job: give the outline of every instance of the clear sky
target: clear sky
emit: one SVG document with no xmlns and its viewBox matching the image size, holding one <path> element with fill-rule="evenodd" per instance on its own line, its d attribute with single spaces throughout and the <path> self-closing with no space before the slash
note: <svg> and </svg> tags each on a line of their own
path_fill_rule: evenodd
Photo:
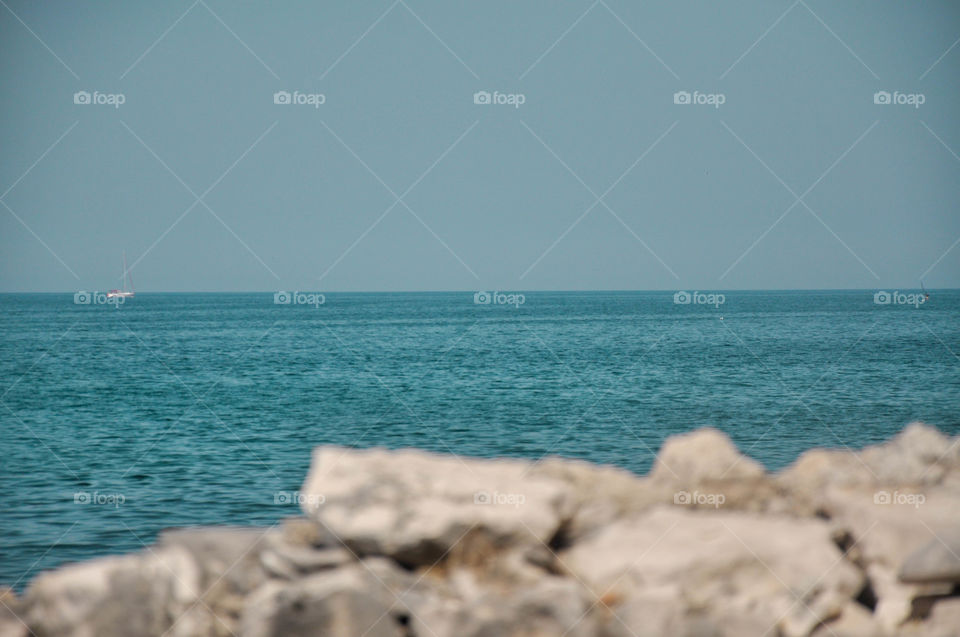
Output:
<svg viewBox="0 0 960 637">
<path fill-rule="evenodd" d="M 642 1 L 619 0 L 450 2 L 445 0 L 235 3 L 224 0 L 114 2 L 1 0 L 0 25 L 0 291 L 103 290 L 117 285 L 125 249 L 137 291 L 673 289 L 871 288 L 960 286 L 960 4 L 953 0 L 912 2 L 867 0 Z M 279 90 L 304 103 L 274 103 Z"/>
</svg>

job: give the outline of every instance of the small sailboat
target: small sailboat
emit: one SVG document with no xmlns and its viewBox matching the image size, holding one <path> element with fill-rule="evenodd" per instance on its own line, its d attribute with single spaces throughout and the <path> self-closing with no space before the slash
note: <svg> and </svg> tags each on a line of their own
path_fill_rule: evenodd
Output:
<svg viewBox="0 0 960 637">
<path fill-rule="evenodd" d="M 928 301 L 930 299 L 930 295 L 929 294 L 926 290 L 921 280 L 921 288 L 923 292 L 924 296 L 924 301 Z"/>
<path fill-rule="evenodd" d="M 132 277 L 127 268 L 125 254 L 124 250 L 123 257 L 122 289 L 113 289 L 107 292 L 107 298 L 129 298 L 134 297 L 135 293 L 133 287 Z M 128 278 L 130 287 L 128 291 L 127 284 Z"/>
</svg>

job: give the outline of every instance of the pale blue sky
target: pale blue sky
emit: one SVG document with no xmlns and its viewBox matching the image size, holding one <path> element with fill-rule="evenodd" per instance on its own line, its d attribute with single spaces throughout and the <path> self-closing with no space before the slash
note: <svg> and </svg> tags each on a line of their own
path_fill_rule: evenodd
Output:
<svg viewBox="0 0 960 637">
<path fill-rule="evenodd" d="M 951 0 L 915 2 L 849 0 L 473 2 L 422 0 L 354 2 L 34 2 L 2 0 L 0 24 L 0 291 L 65 291 L 113 288 L 118 282 L 121 250 L 126 250 L 138 291 L 349 290 L 862 288 L 912 287 L 960 287 L 960 124 L 960 5 Z M 279 90 L 326 96 L 320 107 L 273 103 Z M 123 94 L 122 106 L 73 103 L 76 91 Z M 723 94 L 722 106 L 673 103 L 676 91 Z M 474 92 L 523 94 L 523 105 L 474 104 Z M 924 96 L 922 106 L 873 103 L 879 90 Z"/>
</svg>

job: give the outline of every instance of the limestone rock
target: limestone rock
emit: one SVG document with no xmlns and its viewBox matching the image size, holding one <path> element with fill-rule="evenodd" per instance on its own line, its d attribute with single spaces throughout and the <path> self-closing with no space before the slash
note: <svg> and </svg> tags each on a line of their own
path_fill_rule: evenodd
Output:
<svg viewBox="0 0 960 637">
<path fill-rule="evenodd" d="M 530 462 L 510 460 L 484 460 L 445 456 L 409 449 L 391 452 L 383 449 L 359 450 L 322 446 L 315 451 L 311 468 L 302 489 L 304 513 L 318 522 L 334 541 L 341 542 L 360 555 L 385 555 L 411 566 L 429 565 L 438 560 L 468 532 L 479 530 L 500 544 L 546 544 L 573 512 L 574 503 L 568 488 L 560 480 L 529 474 Z"/>
<path fill-rule="evenodd" d="M 884 635 L 884 631 L 875 620 L 870 610 L 855 602 L 849 601 L 844 607 L 839 617 L 825 624 L 814 631 L 813 637 L 880 637 Z"/>
<path fill-rule="evenodd" d="M 955 597 L 950 599 L 944 599 L 934 604 L 930 613 L 926 620 L 926 625 L 922 627 L 924 637 L 956 637 L 960 632 L 960 599 Z"/>
<path fill-rule="evenodd" d="M 269 581 L 252 593 L 245 606 L 238 637 L 311 637 L 315 635 L 365 635 L 371 637 L 402 637 L 402 623 L 390 613 L 394 603 L 393 595 L 376 575 L 357 563 L 342 568 L 304 577 L 294 582 Z"/>
<path fill-rule="evenodd" d="M 335 568 L 345 564 L 354 558 L 349 551 L 342 548 L 316 548 L 291 545 L 281 542 L 272 543 L 259 553 L 260 564 L 270 576 L 288 579 L 294 579 L 300 576 L 318 571 Z"/>
<path fill-rule="evenodd" d="M 635 519 L 620 521 L 574 546 L 561 557 L 576 577 L 580 578 L 597 598 L 612 596 L 628 599 L 649 589 L 674 592 L 681 614 L 700 610 L 722 627 L 732 615 L 763 631 L 776 625 L 785 636 L 807 636 L 816 625 L 839 614 L 845 603 L 858 593 L 863 581 L 860 571 L 843 561 L 826 524 L 817 520 L 799 520 L 781 516 L 764 516 L 741 513 L 705 514 L 661 507 Z"/>
<path fill-rule="evenodd" d="M 562 541 L 570 542 L 621 517 L 639 513 L 653 506 L 669 501 L 676 489 L 638 476 L 625 470 L 610 466 L 599 466 L 583 461 L 551 457 L 535 464 L 529 470 L 530 475 L 559 481 L 567 487 L 571 496 L 574 512 L 571 518 L 564 523 Z"/>
<path fill-rule="evenodd" d="M 592 604 L 582 586 L 570 578 L 547 576 L 525 587 L 506 588 L 486 586 L 468 571 L 454 571 L 446 581 L 446 585 L 425 587 L 403 597 L 403 603 L 410 612 L 412 635 L 471 637 L 504 636 L 526 637 L 533 635 L 540 637 L 590 637 L 597 634 L 595 616 L 589 612 Z"/>
<path fill-rule="evenodd" d="M 269 533 L 262 528 L 220 527 L 216 528 L 190 528 L 165 531 L 158 536 L 157 544 L 161 549 L 167 547 L 179 547 L 187 551 L 202 571 L 206 599 L 211 597 L 211 586 L 222 589 L 228 589 L 243 596 L 265 580 L 266 575 L 257 558 L 268 540 Z"/>
<path fill-rule="evenodd" d="M 184 548 L 170 548 L 123 556 L 104 558 L 65 567 L 39 575 L 32 583 L 25 596 L 27 605 L 26 620 L 36 637 L 121 637 L 133 634 L 144 635 L 158 635 L 167 632 L 170 636 L 208 634 L 214 621 L 207 610 L 194 605 L 202 591 L 200 568 Z"/>
<path fill-rule="evenodd" d="M 876 617 L 886 631 L 892 632 L 911 616 L 913 600 L 920 596 L 949 591 L 950 584 L 928 584 L 906 583 L 897 576 L 908 557 L 937 537 L 947 537 L 960 526 L 960 510 L 956 493 L 938 486 L 927 486 L 892 490 L 865 488 L 831 491 L 826 497 L 826 507 L 831 513 L 830 525 L 849 536 L 851 544 L 850 557 L 865 570 L 877 599 Z"/>
<path fill-rule="evenodd" d="M 20 617 L 22 601 L 18 599 L 14 591 L 8 587 L 0 586 L 0 637 L 27 637 L 28 633 L 28 628 L 24 621 Z"/>
<path fill-rule="evenodd" d="M 792 465 L 778 477 L 787 487 L 810 500 L 828 490 L 842 488 L 897 486 L 902 487 L 939 484 L 950 472 L 960 470 L 960 438 L 952 440 L 934 428 L 920 423 L 912 423 L 890 441 L 858 451 L 813 449 L 806 452 Z"/>
<path fill-rule="evenodd" d="M 813 449 L 803 453 L 795 462 L 778 475 L 777 479 L 798 496 L 813 498 L 832 488 L 846 488 L 873 484 L 873 479 L 869 468 L 852 452 L 821 449 Z"/>
<path fill-rule="evenodd" d="M 939 583 L 943 582 L 960 583 L 960 525 L 932 539 L 906 557 L 900 569 L 899 576 L 900 580 L 907 583 Z"/>
<path fill-rule="evenodd" d="M 866 448 L 859 454 L 878 484 L 888 484 L 902 486 L 935 484 L 941 481 L 946 472 L 960 464 L 960 446 L 943 434 L 933 427 L 917 422 L 909 425 L 889 442 Z"/>
<path fill-rule="evenodd" d="M 765 470 L 759 463 L 741 454 L 726 434 L 713 428 L 704 428 L 693 432 L 669 437 L 664 443 L 657 456 L 651 475 L 653 479 L 670 481 L 685 484 L 695 484 L 708 480 L 755 478 L 764 475 Z"/>
</svg>

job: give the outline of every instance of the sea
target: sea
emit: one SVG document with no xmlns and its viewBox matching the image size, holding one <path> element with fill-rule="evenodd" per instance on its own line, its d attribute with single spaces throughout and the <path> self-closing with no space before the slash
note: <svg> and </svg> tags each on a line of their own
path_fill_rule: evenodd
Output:
<svg viewBox="0 0 960 637">
<path fill-rule="evenodd" d="M 166 528 L 217 524 L 269 526 L 298 513 L 299 491 L 315 445 L 413 447 L 462 456 L 540 458 L 553 455 L 615 465 L 637 473 L 648 472 L 665 437 L 711 425 L 727 433 L 742 450 L 772 470 L 782 469 L 810 447 L 858 448 L 887 439 L 912 421 L 923 420 L 954 436 L 960 433 L 960 290 L 931 290 L 929 301 L 913 290 L 807 291 L 534 292 L 492 291 L 437 293 L 141 293 L 118 304 L 100 294 L 0 294 L 0 584 L 22 589 L 38 572 L 69 562 L 141 549 Z"/>
</svg>

